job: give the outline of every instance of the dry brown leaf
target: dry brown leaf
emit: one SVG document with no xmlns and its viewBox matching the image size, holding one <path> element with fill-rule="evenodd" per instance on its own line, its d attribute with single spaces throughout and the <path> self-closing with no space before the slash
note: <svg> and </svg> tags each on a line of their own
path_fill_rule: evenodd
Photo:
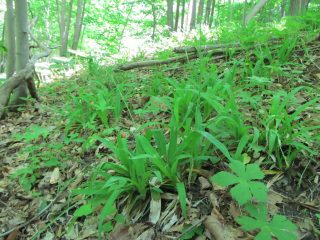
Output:
<svg viewBox="0 0 320 240">
<path fill-rule="evenodd" d="M 229 213 L 233 218 L 234 219 L 235 219 L 241 215 L 241 213 L 239 207 L 238 208 L 234 202 L 233 202 L 230 204 Z"/>
<path fill-rule="evenodd" d="M 199 177 L 200 187 L 201 185 L 201 190 L 203 190 L 211 188 L 211 184 L 207 179 L 203 177 Z"/>
<path fill-rule="evenodd" d="M 155 238 L 155 231 L 151 228 L 149 228 L 149 229 L 143 232 L 137 239 L 138 240 L 150 240 Z"/>
<path fill-rule="evenodd" d="M 272 216 L 278 213 L 279 207 L 276 206 L 277 203 L 282 203 L 283 201 L 283 200 L 282 196 L 273 191 L 270 191 L 268 194 L 268 206 L 269 212 Z"/>
<path fill-rule="evenodd" d="M 223 224 L 219 221 L 217 216 L 213 215 L 209 215 L 204 222 L 204 224 L 206 228 L 210 233 L 215 240 L 235 240 L 236 238 L 228 228 L 227 226 Z"/>
<path fill-rule="evenodd" d="M 52 185 L 58 183 L 60 180 L 60 171 L 58 167 L 54 168 L 54 169 L 51 175 L 50 179 L 49 183 L 50 181 L 50 185 L 51 183 Z"/>
<path fill-rule="evenodd" d="M 159 196 L 160 197 L 154 196 L 156 197 L 152 197 L 150 204 L 150 209 L 149 220 L 152 224 L 156 224 L 158 221 L 160 217 L 161 211 L 161 197 Z"/>
</svg>

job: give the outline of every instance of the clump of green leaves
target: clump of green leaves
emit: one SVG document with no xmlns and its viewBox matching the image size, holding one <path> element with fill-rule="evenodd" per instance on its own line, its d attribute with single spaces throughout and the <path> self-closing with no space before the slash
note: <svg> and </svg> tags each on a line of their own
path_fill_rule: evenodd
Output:
<svg viewBox="0 0 320 240">
<path fill-rule="evenodd" d="M 23 156 L 27 156 L 25 165 L 14 172 L 10 177 L 17 178 L 24 189 L 29 192 L 32 188 L 34 184 L 41 175 L 40 170 L 46 168 L 50 168 L 54 167 L 61 166 L 60 160 L 66 157 L 64 152 L 62 151 L 63 147 L 63 143 L 47 143 L 46 140 L 54 128 L 52 127 L 45 127 L 34 125 L 28 128 L 27 128 L 25 132 L 21 134 L 17 134 L 13 137 L 19 141 L 24 141 L 28 146 L 18 153 Z M 38 140 L 42 141 L 42 143 L 36 144 L 31 144 Z"/>
<path fill-rule="evenodd" d="M 274 237 L 280 240 L 294 239 L 298 239 L 297 232 L 297 228 L 295 224 L 294 224 L 284 216 L 278 215 L 273 216 L 272 220 L 270 222 L 269 220 L 266 206 L 263 204 L 256 205 L 250 204 L 245 205 L 245 209 L 251 216 L 241 216 L 235 220 L 240 224 L 242 229 L 249 231 L 258 230 L 259 232 L 255 237 L 256 240 L 266 240 L 271 239 Z"/>
<path fill-rule="evenodd" d="M 212 177 L 212 181 L 221 186 L 225 187 L 229 186 L 233 186 L 230 191 L 233 198 L 241 205 L 243 205 L 254 199 L 258 200 L 260 202 L 265 202 L 267 198 L 267 189 L 264 183 L 255 180 L 260 180 L 264 178 L 264 173 L 260 169 L 258 164 L 248 164 L 246 165 L 239 161 L 233 161 L 227 166 L 232 170 L 234 174 L 227 172 L 223 171 L 218 173 Z"/>
<path fill-rule="evenodd" d="M 265 184 L 255 180 L 261 180 L 265 177 L 258 164 L 245 164 L 239 161 L 232 160 L 228 165 L 233 173 L 223 171 L 218 173 L 212 177 L 212 181 L 217 184 L 224 187 L 233 186 L 230 191 L 232 196 L 240 205 L 244 205 L 244 209 L 248 212 L 250 216 L 243 215 L 235 220 L 241 225 L 241 228 L 247 231 L 260 230 L 260 232 L 256 235 L 255 239 L 260 240 L 268 240 L 274 237 L 280 240 L 293 239 L 297 239 L 297 227 L 283 215 L 274 215 L 271 221 L 268 220 L 268 216 L 266 204 L 267 198 L 267 188 Z"/>
</svg>

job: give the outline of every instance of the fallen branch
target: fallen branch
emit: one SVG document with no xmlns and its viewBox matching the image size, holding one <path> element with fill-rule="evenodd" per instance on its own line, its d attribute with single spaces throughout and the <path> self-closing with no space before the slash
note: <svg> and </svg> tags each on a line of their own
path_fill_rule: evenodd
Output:
<svg viewBox="0 0 320 240">
<path fill-rule="evenodd" d="M 193 54 L 182 55 L 184 56 L 175 57 L 164 60 L 150 60 L 137 62 L 129 63 L 120 66 L 115 70 L 125 71 L 134 69 L 139 68 L 154 66 L 164 65 L 177 62 L 184 63 L 189 61 L 190 60 L 198 58 L 200 56 L 196 53 L 191 53 Z M 209 52 L 205 53 L 206 57 L 207 55 L 211 56 L 216 55 L 216 56 L 213 57 L 213 59 L 220 59 L 225 57 L 225 55 L 223 54 L 217 55 L 217 53 L 212 51 L 213 52 Z"/>
<path fill-rule="evenodd" d="M 240 43 L 234 43 L 232 44 L 223 44 L 209 45 L 205 45 L 197 47 L 192 46 L 182 47 L 177 47 L 172 50 L 176 53 L 190 53 L 203 51 L 207 51 L 220 49 L 221 51 L 225 51 L 229 48 L 232 47 L 239 47 L 240 45 Z"/>
</svg>

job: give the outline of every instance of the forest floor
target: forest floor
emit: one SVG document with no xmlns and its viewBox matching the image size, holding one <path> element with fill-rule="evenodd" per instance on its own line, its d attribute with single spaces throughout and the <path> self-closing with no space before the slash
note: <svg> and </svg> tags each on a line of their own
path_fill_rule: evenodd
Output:
<svg viewBox="0 0 320 240">
<path fill-rule="evenodd" d="M 81 96 L 92 101 L 99 96 L 94 93 L 86 95 L 87 82 L 99 77 L 85 68 L 79 71 L 69 78 L 58 79 L 40 89 L 41 103 L 30 102 L 20 113 L 10 113 L 6 120 L 0 120 L 0 234 L 12 230 L 4 239 L 10 240 L 17 239 L 97 239 L 98 216 L 94 214 L 85 217 L 73 218 L 74 211 L 86 201 L 82 194 L 75 195 L 70 192 L 92 178 L 91 174 L 100 162 L 112 160 L 107 149 L 87 136 L 93 133 L 108 132 L 108 139 L 115 140 L 118 133 L 128 140 L 129 146 L 134 139 L 134 130 L 142 128 L 147 129 L 154 123 L 169 123 L 171 115 L 166 105 L 162 102 L 152 102 L 152 91 L 145 95 L 144 86 L 160 75 L 178 81 L 191 77 L 199 77 L 203 62 L 194 60 L 184 65 L 175 63 L 165 66 L 134 70 L 115 76 L 116 81 L 123 77 L 132 81 L 125 87 L 132 88 L 131 96 L 127 98 L 127 103 L 132 112 L 122 111 L 120 121 L 110 120 L 112 128 L 106 129 L 104 125 L 94 126 L 85 126 L 82 131 L 77 132 L 75 126 L 69 123 L 73 105 L 75 111 L 84 103 L 75 101 Z M 209 179 L 215 172 L 226 169 L 223 162 L 214 165 L 209 162 L 196 170 L 198 174 L 194 180 L 186 185 L 188 200 L 188 216 L 184 219 L 179 213 L 179 200 L 174 190 L 162 194 L 162 205 L 158 206 L 161 216 L 157 224 L 153 226 L 145 217 L 150 200 L 145 201 L 145 205 L 140 208 L 135 217 L 140 220 L 130 225 L 117 224 L 107 239 L 210 239 L 212 232 L 218 223 L 204 223 L 205 217 L 213 213 L 224 226 L 228 226 L 235 239 L 251 239 L 255 232 L 243 233 L 233 219 L 241 215 L 241 210 L 225 189 L 212 184 Z M 308 157 L 308 153 L 303 153 L 289 169 L 281 170 L 269 161 L 264 170 L 266 176 L 265 181 L 269 188 L 268 202 L 270 215 L 283 214 L 293 221 L 299 227 L 300 239 L 319 239 L 320 226 L 315 214 L 320 212 L 320 155 L 314 156 L 312 161 Z M 286 65 L 282 65 L 284 75 L 275 74 L 271 82 L 262 86 L 271 92 L 280 89 L 287 91 L 303 86 L 309 89 L 297 92 L 297 104 L 287 111 L 292 113 L 299 105 L 320 96 L 320 43 L 318 39 L 308 44 L 308 54 L 301 48 L 294 49 Z M 233 62 L 223 59 L 213 62 L 217 67 L 217 76 L 224 74 L 226 69 L 231 69 L 235 61 L 246 57 L 241 53 L 234 56 Z M 303 114 L 303 119 L 314 124 L 320 117 L 319 112 L 307 109 Z M 240 110 L 249 118 L 255 119 L 256 111 L 244 108 Z M 146 105 L 160 109 L 155 113 L 151 110 L 143 115 L 139 115 L 139 110 L 144 109 Z M 255 161 L 262 163 L 268 157 L 262 153 Z M 319 142 L 311 148 L 319 152 Z M 205 67 L 213 63 L 210 59 L 206 59 Z M 248 91 L 255 92 L 257 86 L 252 86 Z M 72 133 L 66 139 L 66 129 Z M 235 82 L 240 81 L 239 76 L 235 75 Z M 257 65 L 259 59 L 252 59 Z M 153 86 L 161 88 L 161 84 Z M 112 91 L 112 84 L 108 88 Z"/>
</svg>

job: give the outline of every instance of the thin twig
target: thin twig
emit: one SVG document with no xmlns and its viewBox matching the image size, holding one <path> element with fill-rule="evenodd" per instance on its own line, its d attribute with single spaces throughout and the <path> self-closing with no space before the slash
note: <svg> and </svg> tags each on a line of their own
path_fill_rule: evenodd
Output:
<svg viewBox="0 0 320 240">
<path fill-rule="evenodd" d="M 67 189 L 68 185 L 66 185 L 48 205 L 32 218 L 29 220 L 7 231 L 1 234 L 0 233 L 0 238 L 4 237 L 8 235 L 12 232 L 19 229 L 23 228 L 27 226 L 31 223 L 36 220 L 43 215 L 46 211 L 50 209 L 53 204 L 57 201 L 62 194 Z"/>
</svg>

